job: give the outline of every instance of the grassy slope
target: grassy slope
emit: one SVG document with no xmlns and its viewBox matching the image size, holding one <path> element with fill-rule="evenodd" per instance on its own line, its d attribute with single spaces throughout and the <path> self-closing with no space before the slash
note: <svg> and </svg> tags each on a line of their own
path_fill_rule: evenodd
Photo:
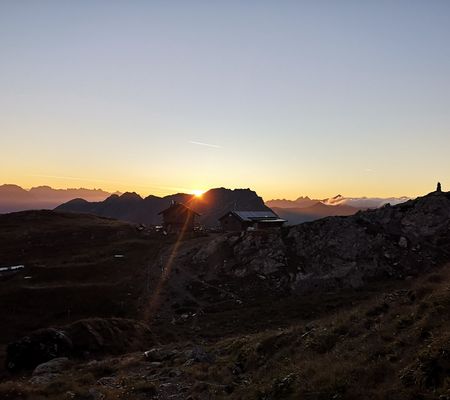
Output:
<svg viewBox="0 0 450 400">
<path fill-rule="evenodd" d="M 140 315 L 138 304 L 145 287 L 145 273 L 148 262 L 154 258 L 161 246 L 161 240 L 143 236 L 132 225 L 94 216 L 59 213 L 48 211 L 31 211 L 0 216 L 0 241 L 2 245 L 0 253 L 0 265 L 24 264 L 26 268 L 17 275 L 0 280 L 0 318 L 2 325 L 0 332 L 0 360 L 4 355 L 4 346 L 10 341 L 24 335 L 31 330 L 54 325 L 63 325 L 86 317 L 124 317 L 133 318 Z M 114 254 L 122 254 L 126 257 L 120 259 L 114 258 Z M 23 279 L 29 275 L 32 279 Z"/>
<path fill-rule="evenodd" d="M 25 380 L 0 384 L 0 394 L 16 399 L 19 392 L 29 399 L 58 399 L 68 392 L 74 392 L 81 399 L 93 388 L 103 394 L 106 399 L 126 399 L 163 398 L 184 399 L 191 395 L 193 399 L 374 399 L 445 399 L 450 390 L 450 333 L 449 329 L 450 289 L 450 265 L 440 270 L 418 279 L 399 283 L 394 287 L 379 288 L 378 293 L 360 302 L 356 293 L 352 304 L 338 312 L 305 321 L 292 322 L 288 327 L 264 330 L 251 334 L 240 334 L 240 326 L 235 326 L 236 334 L 225 338 L 204 342 L 205 349 L 213 358 L 211 362 L 190 362 L 186 352 L 199 342 L 198 338 L 167 344 L 161 348 L 174 353 L 160 363 L 152 364 L 136 353 L 88 364 L 76 364 L 53 383 L 41 386 L 31 385 Z M 113 387 L 102 384 L 97 379 L 110 376 L 114 383 Z"/>
</svg>

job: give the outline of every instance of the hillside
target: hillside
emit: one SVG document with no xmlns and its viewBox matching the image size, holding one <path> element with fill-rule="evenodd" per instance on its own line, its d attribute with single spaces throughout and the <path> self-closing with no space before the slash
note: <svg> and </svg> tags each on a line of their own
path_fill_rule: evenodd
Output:
<svg viewBox="0 0 450 400">
<path fill-rule="evenodd" d="M 154 399 L 362 399 L 444 399 L 450 389 L 450 316 L 447 311 L 450 304 L 450 193 L 433 193 L 400 205 L 360 212 L 350 217 L 331 217 L 273 232 L 211 234 L 202 236 L 164 237 L 150 231 L 138 231 L 133 225 L 82 214 L 51 212 L 29 212 L 0 216 L 1 265 L 25 265 L 25 270 L 0 280 L 0 299 L 9 306 L 1 310 L 5 328 L 0 333 L 0 342 L 4 352 L 9 341 L 8 364 L 13 371 L 3 376 L 9 381 L 0 384 L 0 397 L 12 399 Z M 31 375 L 34 366 L 54 356 L 70 358 L 53 366 L 42 366 Z M 62 346 L 54 351 L 55 340 Z"/>
<path fill-rule="evenodd" d="M 163 221 L 158 213 L 169 206 L 172 201 L 184 203 L 201 214 L 200 222 L 207 226 L 218 226 L 218 218 L 231 210 L 252 210 L 257 211 L 269 209 L 255 192 L 248 189 L 237 189 L 233 190 L 222 188 L 216 188 L 206 192 L 200 197 L 181 193 L 163 197 L 151 196 L 143 198 L 135 193 L 125 193 L 120 196 L 114 195 L 101 202 L 90 202 L 80 199 L 75 199 L 57 207 L 57 211 L 83 212 L 137 223 L 152 224 L 159 224 Z"/>
</svg>

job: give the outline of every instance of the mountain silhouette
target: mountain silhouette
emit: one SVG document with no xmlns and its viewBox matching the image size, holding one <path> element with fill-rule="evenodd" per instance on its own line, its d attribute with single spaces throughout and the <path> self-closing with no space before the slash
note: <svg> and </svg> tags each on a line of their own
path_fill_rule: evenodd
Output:
<svg viewBox="0 0 450 400">
<path fill-rule="evenodd" d="M 91 201 L 102 201 L 112 194 L 111 193 L 98 189 L 73 188 L 63 189 L 55 189 L 48 186 L 42 186 L 34 187 L 29 190 L 24 189 L 18 185 L 12 184 L 4 184 L 0 186 L 0 213 L 4 213 L 34 209 L 52 209 L 61 204 L 75 198 L 82 198 Z"/>
<path fill-rule="evenodd" d="M 236 189 L 216 188 L 208 191 L 199 197 L 189 194 L 181 193 L 160 197 L 152 195 L 144 198 L 135 193 L 128 192 L 121 195 L 113 195 L 100 202 L 91 202 L 81 199 L 74 199 L 57 207 L 56 210 L 63 211 L 89 213 L 100 216 L 109 217 L 136 223 L 153 224 L 158 224 L 162 223 L 159 212 L 170 205 L 174 201 L 185 204 L 200 214 L 200 222 L 207 226 L 216 226 L 220 217 L 230 210 L 244 210 L 261 211 L 270 210 L 256 193 L 249 189 Z"/>
</svg>

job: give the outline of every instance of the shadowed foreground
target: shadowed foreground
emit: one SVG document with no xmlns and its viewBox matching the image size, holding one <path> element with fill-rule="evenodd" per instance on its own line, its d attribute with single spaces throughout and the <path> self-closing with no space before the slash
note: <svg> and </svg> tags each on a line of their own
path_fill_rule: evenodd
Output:
<svg viewBox="0 0 450 400">
<path fill-rule="evenodd" d="M 0 337 L 4 358 L 7 343 L 16 342 L 9 349 L 9 359 L 17 362 L 12 372 L 3 372 L 0 397 L 10 399 L 296 399 L 444 399 L 450 396 L 450 333 L 449 194 L 431 195 L 399 206 L 363 213 L 347 218 L 332 218 L 288 229 L 280 233 L 214 234 L 194 237 L 189 234 L 179 240 L 112 220 L 83 215 L 43 212 L 21 213 L 1 216 L 2 264 L 25 264 L 25 269 L 0 281 L 0 299 L 8 307 L 1 310 L 4 325 Z M 47 326 L 64 335 L 70 343 L 51 353 L 57 359 L 33 369 L 46 358 L 31 360 L 29 342 L 52 343 L 52 339 L 43 339 L 43 331 L 29 334 L 40 327 L 49 336 Z M 360 232 L 352 239 L 345 239 L 355 231 Z"/>
</svg>

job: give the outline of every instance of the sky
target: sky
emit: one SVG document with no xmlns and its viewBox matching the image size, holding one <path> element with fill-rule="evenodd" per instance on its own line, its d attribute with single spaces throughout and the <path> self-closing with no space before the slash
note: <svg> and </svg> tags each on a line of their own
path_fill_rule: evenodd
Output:
<svg viewBox="0 0 450 400">
<path fill-rule="evenodd" d="M 57 188 L 84 187 L 162 195 L 181 191 L 204 190 L 214 187 L 251 188 L 264 198 L 295 198 L 301 195 L 322 198 L 340 193 L 349 196 L 414 196 L 431 192 L 439 179 L 445 191 L 450 189 L 450 0 L 306 1 L 168 1 L 108 0 L 50 1 L 0 0 L 0 183 L 15 183 L 25 187 L 47 184 Z"/>
</svg>

